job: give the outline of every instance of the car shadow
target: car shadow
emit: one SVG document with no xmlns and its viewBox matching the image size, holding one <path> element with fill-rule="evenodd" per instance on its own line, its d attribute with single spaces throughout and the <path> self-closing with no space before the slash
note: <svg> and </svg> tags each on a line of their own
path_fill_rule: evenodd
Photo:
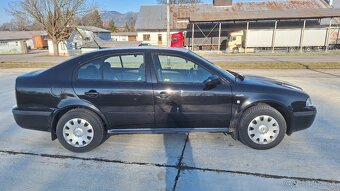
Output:
<svg viewBox="0 0 340 191">
<path fill-rule="evenodd" d="M 174 150 L 173 147 L 173 136 L 181 136 L 180 140 L 184 140 L 181 148 L 176 150 L 180 152 L 177 153 L 178 159 L 174 167 L 166 167 L 165 178 L 165 190 L 168 191 L 176 190 L 179 181 L 181 177 L 186 172 L 192 173 L 183 169 L 185 165 L 183 162 L 185 157 L 190 158 L 188 159 L 193 159 L 192 153 L 192 149 L 189 136 L 189 133 L 180 133 L 176 134 L 164 134 L 164 147 L 167 160 L 166 164 L 173 166 L 173 161 L 170 160 L 173 159 L 173 153 L 170 152 Z M 172 102 L 171 106 L 170 113 L 167 117 L 166 121 L 170 124 L 176 124 L 177 128 L 183 128 L 183 121 L 187 121 L 185 115 L 182 115 L 182 109 L 181 105 Z M 174 176 L 172 168 L 176 168 L 176 173 L 174 178 Z M 195 178 L 195 182 L 199 182 L 197 178 Z M 184 124 L 191 127 L 191 124 Z M 193 160 L 190 164 L 194 164 Z M 176 115 L 172 114 L 176 113 Z"/>
</svg>

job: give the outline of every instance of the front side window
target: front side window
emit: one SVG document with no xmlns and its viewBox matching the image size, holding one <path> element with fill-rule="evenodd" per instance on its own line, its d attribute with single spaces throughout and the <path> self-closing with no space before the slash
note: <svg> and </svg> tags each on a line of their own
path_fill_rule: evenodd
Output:
<svg viewBox="0 0 340 191">
<path fill-rule="evenodd" d="M 118 55 L 100 58 L 85 64 L 79 68 L 78 73 L 78 79 L 83 80 L 95 80 L 118 81 L 145 81 L 145 75 L 144 54 L 131 54 L 129 55 Z"/>
<path fill-rule="evenodd" d="M 186 83 L 203 83 L 208 77 L 212 75 L 211 73 L 204 68 L 193 62 L 184 58 L 179 57 L 175 56 L 165 55 L 155 55 L 153 56 L 155 63 L 158 80 L 161 82 Z"/>
</svg>

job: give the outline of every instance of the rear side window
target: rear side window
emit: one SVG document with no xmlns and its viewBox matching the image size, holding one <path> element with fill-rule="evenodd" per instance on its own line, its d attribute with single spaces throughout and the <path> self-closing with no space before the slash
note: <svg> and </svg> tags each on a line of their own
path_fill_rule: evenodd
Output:
<svg viewBox="0 0 340 191">
<path fill-rule="evenodd" d="M 131 54 L 129 55 L 116 55 L 107 57 L 103 57 L 92 61 L 81 66 L 78 71 L 78 80 L 95 80 L 118 81 L 145 81 L 145 75 L 144 54 Z"/>
<path fill-rule="evenodd" d="M 78 79 L 91 80 L 100 80 L 102 79 L 101 70 L 101 62 L 95 61 L 92 62 L 87 64 L 86 64 L 82 66 L 81 67 L 78 72 Z"/>
</svg>

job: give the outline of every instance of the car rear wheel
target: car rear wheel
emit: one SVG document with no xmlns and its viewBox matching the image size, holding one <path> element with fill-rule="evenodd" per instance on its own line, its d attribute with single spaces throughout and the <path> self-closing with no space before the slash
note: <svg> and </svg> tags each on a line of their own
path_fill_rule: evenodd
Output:
<svg viewBox="0 0 340 191">
<path fill-rule="evenodd" d="M 280 112 L 266 104 L 260 104 L 250 108 L 244 112 L 241 119 L 239 129 L 238 128 L 239 134 L 239 140 L 251 148 L 263 150 L 272 148 L 278 145 L 283 139 L 285 135 L 286 131 L 286 122 L 284 118 Z"/>
<path fill-rule="evenodd" d="M 63 115 L 58 122 L 56 130 L 57 136 L 60 143 L 67 149 L 73 152 L 86 152 L 92 150 L 98 146 L 102 143 L 106 136 L 104 125 L 101 119 L 98 115 L 91 111 L 84 109 L 73 109 Z"/>
</svg>

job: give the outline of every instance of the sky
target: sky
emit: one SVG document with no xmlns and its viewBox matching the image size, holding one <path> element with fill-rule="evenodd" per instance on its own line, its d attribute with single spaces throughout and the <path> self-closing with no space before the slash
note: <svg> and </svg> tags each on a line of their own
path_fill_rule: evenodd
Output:
<svg viewBox="0 0 340 191">
<path fill-rule="evenodd" d="M 86 0 L 91 4 L 93 3 L 98 6 L 100 10 L 119 11 L 117 12 L 125 13 L 130 11 L 137 12 L 138 12 L 141 5 L 153 4 L 157 4 L 157 0 Z M 8 4 L 9 2 L 18 1 L 16 0 L 0 0 L 0 24 L 5 23 L 3 22 L 8 22 L 11 20 L 11 16 L 4 10 L 8 8 Z M 234 0 L 234 2 L 245 1 L 243 2 L 252 1 L 267 1 L 265 0 Z M 213 0 L 201 0 L 205 3 L 212 3 Z M 340 2 L 340 0 L 333 0 L 336 1 Z"/>
<path fill-rule="evenodd" d="M 94 4 L 99 7 L 100 10 L 118 11 L 119 12 L 124 13 L 132 11 L 134 12 L 138 12 L 141 5 L 150 4 L 157 4 L 157 0 L 88 0 L 86 1 L 90 4 Z M 16 0 L 0 0 L 0 24 L 5 23 L 3 22 L 8 22 L 11 20 L 11 16 L 4 10 L 8 8 L 8 4 L 9 2 L 18 1 Z M 204 3 L 212 2 L 212 0 L 203 0 Z"/>
</svg>

